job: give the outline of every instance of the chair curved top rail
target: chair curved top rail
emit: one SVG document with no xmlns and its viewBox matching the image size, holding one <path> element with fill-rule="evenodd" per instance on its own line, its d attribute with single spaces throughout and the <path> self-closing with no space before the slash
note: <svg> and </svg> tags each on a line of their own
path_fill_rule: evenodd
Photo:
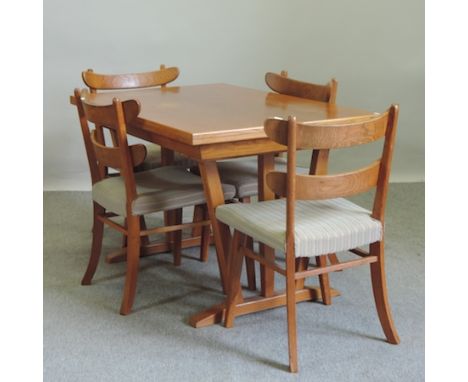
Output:
<svg viewBox="0 0 468 382">
<path fill-rule="evenodd" d="M 177 67 L 171 67 L 167 68 L 163 67 L 159 70 L 141 73 L 115 74 L 100 74 L 96 73 L 91 69 L 82 72 L 82 77 L 84 82 L 93 92 L 97 90 L 108 90 L 125 89 L 163 86 L 173 81 L 178 77 L 180 72 Z"/>
<path fill-rule="evenodd" d="M 384 137 L 388 119 L 388 112 L 385 113 L 370 117 L 349 119 L 337 121 L 329 121 L 320 123 L 306 124 L 297 123 L 297 149 L 311 148 L 316 149 L 330 149 L 341 148 L 370 143 Z M 288 145 L 288 121 L 279 119 L 266 119 L 264 126 L 265 132 L 268 137 L 274 141 L 283 145 Z"/>
<path fill-rule="evenodd" d="M 334 78 L 326 85 L 315 84 L 288 78 L 284 72 L 280 75 L 269 71 L 265 76 L 265 82 L 270 88 L 272 90 L 278 93 L 298 97 L 324 102 L 334 103 L 335 101 L 337 89 L 337 82 Z"/>
</svg>

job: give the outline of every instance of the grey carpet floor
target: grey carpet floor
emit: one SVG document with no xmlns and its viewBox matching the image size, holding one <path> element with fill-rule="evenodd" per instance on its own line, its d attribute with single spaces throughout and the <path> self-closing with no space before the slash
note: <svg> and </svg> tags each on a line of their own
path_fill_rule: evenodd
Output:
<svg viewBox="0 0 468 382">
<path fill-rule="evenodd" d="M 90 247 L 92 214 L 90 192 L 44 192 L 44 381 L 338 381 L 424 381 L 424 184 L 391 184 L 387 208 L 386 245 L 387 271 L 390 300 L 402 344 L 396 346 L 386 343 L 374 307 L 368 267 L 360 267 L 331 275 L 332 285 L 343 293 L 329 306 L 308 302 L 297 304 L 298 325 L 299 375 L 287 373 L 288 358 L 285 307 L 237 318 L 234 328 L 228 330 L 219 325 L 196 330 L 187 324 L 188 316 L 222 301 L 214 249 L 210 248 L 210 258 L 207 264 L 196 261 L 198 249 L 185 250 L 182 266 L 175 268 L 169 253 L 142 259 L 134 312 L 126 318 L 118 314 L 123 284 L 125 265 L 100 263 L 92 286 L 80 286 L 80 280 L 86 266 Z M 120 235 L 106 228 L 104 246 L 104 254 L 120 245 Z M 364 205 L 370 201 L 369 194 L 354 200 Z M 153 224 L 161 220 L 159 215 L 150 218 Z M 277 276 L 277 285 L 284 285 L 282 278 Z M 307 282 L 314 285 L 318 281 L 313 277 Z"/>
</svg>

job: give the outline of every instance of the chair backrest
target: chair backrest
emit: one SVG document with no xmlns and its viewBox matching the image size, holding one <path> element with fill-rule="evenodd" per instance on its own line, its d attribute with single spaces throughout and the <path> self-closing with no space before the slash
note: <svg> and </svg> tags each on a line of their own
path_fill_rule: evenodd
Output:
<svg viewBox="0 0 468 382">
<path fill-rule="evenodd" d="M 398 105 L 392 105 L 387 111 L 379 115 L 363 118 L 308 124 L 297 123 L 295 117 L 291 117 L 287 120 L 277 119 L 266 119 L 264 126 L 266 135 L 274 141 L 288 147 L 287 173 L 274 171 L 267 174 L 266 183 L 278 197 L 287 197 L 287 234 L 288 240 L 293 240 L 294 234 L 294 210 L 295 200 L 328 199 L 353 195 L 365 192 L 375 187 L 375 192 L 372 217 L 383 222 L 384 216 L 391 162 L 396 134 L 398 114 Z M 296 175 L 296 149 L 331 149 L 355 146 L 373 142 L 381 138 L 385 138 L 381 157 L 368 166 L 351 172 L 328 175 Z"/>
<path fill-rule="evenodd" d="M 98 90 L 108 90 L 131 89 L 151 87 L 164 87 L 169 83 L 175 80 L 179 74 L 179 69 L 176 67 L 172 67 L 166 68 L 165 65 L 161 65 L 159 70 L 144 73 L 116 74 L 112 75 L 108 74 L 100 74 L 96 73 L 91 69 L 82 72 L 82 77 L 84 82 L 89 88 L 92 93 L 94 93 Z"/>
<path fill-rule="evenodd" d="M 288 74 L 285 70 L 279 74 L 268 72 L 265 76 L 265 82 L 272 90 L 278 93 L 308 99 L 335 104 L 338 84 L 334 78 L 330 80 L 330 82 L 325 85 L 321 85 L 299 81 L 294 79 L 288 78 Z"/>
<path fill-rule="evenodd" d="M 294 79 L 288 78 L 288 72 L 283 70 L 279 75 L 275 73 L 268 72 L 265 76 L 265 82 L 272 90 L 278 93 L 322 102 L 326 102 L 330 104 L 335 104 L 338 86 L 338 82 L 333 78 L 325 85 L 321 85 L 299 81 Z M 312 152 L 309 173 L 312 174 L 326 174 L 328 170 L 329 150 L 325 149 L 320 150 L 313 150 Z"/>
<path fill-rule="evenodd" d="M 141 164 L 146 156 L 146 147 L 142 144 L 128 145 L 127 136 L 127 125 L 136 119 L 140 111 L 140 106 L 137 100 L 129 100 L 122 102 L 114 97 L 112 104 L 103 106 L 91 105 L 87 97 L 90 93 L 86 90 L 75 89 L 74 93 L 77 107 L 92 180 L 93 185 L 107 176 L 107 168 L 117 169 L 124 178 L 128 206 L 136 195 L 136 189 L 133 168 Z M 106 146 L 100 129 L 90 130 L 89 123 L 93 123 L 97 126 L 105 127 L 113 131 L 116 139 L 113 147 Z"/>
<path fill-rule="evenodd" d="M 101 74 L 95 73 L 92 68 L 82 72 L 82 78 L 84 82 L 88 87 L 91 93 L 95 93 L 102 90 L 115 90 L 136 89 L 152 87 L 166 87 L 167 84 L 175 80 L 179 74 L 179 69 L 176 67 L 172 67 L 166 68 L 165 65 L 160 65 L 160 69 L 149 72 L 141 73 L 119 74 Z M 102 126 L 96 125 L 97 134 L 102 137 L 104 143 L 104 134 Z M 113 144 L 116 145 L 116 141 L 115 130 L 110 129 L 110 134 Z"/>
</svg>

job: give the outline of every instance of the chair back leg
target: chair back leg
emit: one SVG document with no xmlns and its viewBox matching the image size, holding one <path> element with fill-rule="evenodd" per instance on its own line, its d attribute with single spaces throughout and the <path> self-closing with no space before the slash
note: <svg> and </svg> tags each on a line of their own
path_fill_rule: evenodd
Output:
<svg viewBox="0 0 468 382">
<path fill-rule="evenodd" d="M 286 253 L 286 293 L 287 315 L 288 336 L 289 358 L 289 371 L 294 373 L 298 371 L 297 346 L 296 309 L 296 293 L 295 270 L 295 259 L 290 253 Z"/>
<path fill-rule="evenodd" d="M 81 284 L 84 285 L 90 285 L 98 264 L 102 248 L 103 234 L 104 223 L 97 217 L 105 213 L 105 209 L 101 206 L 95 202 L 93 204 L 93 223 L 92 236 L 93 234 L 91 252 L 86 271 L 82 279 Z"/>
<path fill-rule="evenodd" d="M 331 295 L 329 279 L 329 275 L 328 273 L 324 273 L 324 274 L 319 275 L 319 279 L 322 297 L 322 302 L 326 305 L 331 305 Z M 316 256 L 316 261 L 318 266 L 321 267 L 326 267 L 327 265 L 327 255 L 324 255 L 320 256 Z"/>
<path fill-rule="evenodd" d="M 388 300 L 384 264 L 384 241 L 381 241 L 370 244 L 370 255 L 379 257 L 377 262 L 370 264 L 372 287 L 377 311 L 380 322 L 388 342 L 392 344 L 398 344 L 400 340 L 395 327 L 394 324 Z"/>
<path fill-rule="evenodd" d="M 230 260 L 228 272 L 228 284 L 229 288 L 227 292 L 225 322 L 225 327 L 230 329 L 233 325 L 235 316 L 235 309 L 236 303 L 242 296 L 240 280 L 241 276 L 242 266 L 244 256 L 241 244 L 243 240 L 243 236 L 239 231 L 235 230 L 231 243 L 231 247 L 229 257 Z"/>
<path fill-rule="evenodd" d="M 120 311 L 121 315 L 126 315 L 130 313 L 132 308 L 135 296 L 137 279 L 139 266 L 140 250 L 140 216 L 127 216 L 128 234 L 127 257 L 127 265 L 124 289 L 124 293 Z"/>
</svg>

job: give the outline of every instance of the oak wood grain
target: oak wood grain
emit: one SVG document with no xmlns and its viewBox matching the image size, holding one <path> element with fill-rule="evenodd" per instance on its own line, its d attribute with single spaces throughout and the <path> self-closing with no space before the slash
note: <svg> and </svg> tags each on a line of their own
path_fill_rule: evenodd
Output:
<svg viewBox="0 0 468 382">
<path fill-rule="evenodd" d="M 245 88 L 226 84 L 213 84 L 178 87 L 168 86 L 164 88 L 135 90 L 89 94 L 87 101 L 94 104 L 107 104 L 117 95 L 121 101 L 128 99 L 137 99 L 141 105 L 141 112 L 136 122 L 137 127 L 153 131 L 181 142 L 195 145 L 248 140 L 266 137 L 263 127 L 263 120 L 274 116 L 286 119 L 288 115 L 295 115 L 297 119 L 304 123 L 359 116 L 369 116 L 369 112 L 286 95 Z"/>
</svg>

